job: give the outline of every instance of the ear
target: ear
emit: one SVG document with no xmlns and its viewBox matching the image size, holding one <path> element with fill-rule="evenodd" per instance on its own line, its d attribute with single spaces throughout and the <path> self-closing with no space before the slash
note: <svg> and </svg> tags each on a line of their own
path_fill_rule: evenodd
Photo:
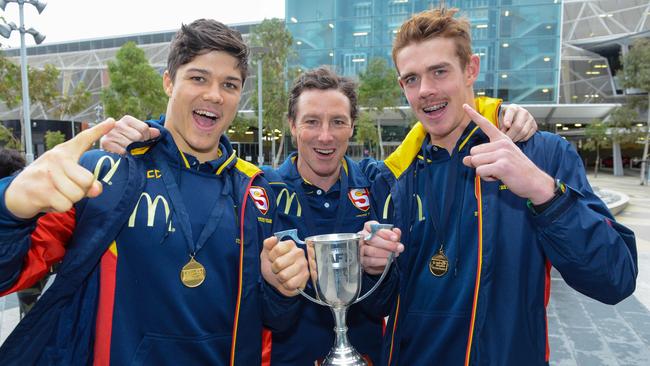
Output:
<svg viewBox="0 0 650 366">
<path fill-rule="evenodd" d="M 472 54 L 468 63 L 465 70 L 466 74 L 466 81 L 468 86 L 471 86 L 477 80 L 480 70 L 480 59 L 478 55 Z"/>
<path fill-rule="evenodd" d="M 171 97 L 173 88 L 173 81 L 168 70 L 165 70 L 164 74 L 163 75 L 163 87 L 165 92 L 168 97 Z"/>
<path fill-rule="evenodd" d="M 288 118 L 288 121 L 290 129 L 291 135 L 295 137 L 297 135 L 297 131 L 296 126 L 295 119 Z"/>
</svg>

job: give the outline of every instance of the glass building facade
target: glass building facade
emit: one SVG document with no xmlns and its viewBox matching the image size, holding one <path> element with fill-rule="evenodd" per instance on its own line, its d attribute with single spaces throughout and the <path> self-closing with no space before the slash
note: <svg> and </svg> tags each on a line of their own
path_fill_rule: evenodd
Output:
<svg viewBox="0 0 650 366">
<path fill-rule="evenodd" d="M 562 13 L 562 3 L 557 0 L 448 0 L 447 6 L 461 8 L 461 14 L 471 21 L 474 52 L 481 57 L 481 73 L 474 87 L 477 94 L 498 97 L 512 103 L 554 103 L 558 100 Z M 413 14 L 438 5 L 439 1 L 401 0 L 285 0 L 285 22 L 294 39 L 297 55 L 292 65 L 304 70 L 321 65 L 332 65 L 343 75 L 354 76 L 364 69 L 372 57 L 383 57 L 392 65 L 391 52 L 392 42 L 400 25 Z"/>
</svg>

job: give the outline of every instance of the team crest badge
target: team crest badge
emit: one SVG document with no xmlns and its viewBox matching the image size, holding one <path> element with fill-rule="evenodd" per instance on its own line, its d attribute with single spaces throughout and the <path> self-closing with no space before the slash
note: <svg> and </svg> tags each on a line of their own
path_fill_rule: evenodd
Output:
<svg viewBox="0 0 650 366">
<path fill-rule="evenodd" d="M 368 211 L 370 204 L 369 193 L 366 187 L 361 189 L 350 189 L 348 196 L 355 207 L 363 211 Z"/>
<path fill-rule="evenodd" d="M 269 202 L 268 197 L 263 187 L 252 186 L 249 190 L 249 193 L 254 202 L 255 206 L 259 209 L 262 214 L 264 215 L 268 212 L 269 208 Z"/>
</svg>

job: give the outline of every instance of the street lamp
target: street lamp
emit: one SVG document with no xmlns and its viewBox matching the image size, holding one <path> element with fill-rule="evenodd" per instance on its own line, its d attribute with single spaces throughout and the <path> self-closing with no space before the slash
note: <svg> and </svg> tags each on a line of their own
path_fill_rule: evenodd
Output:
<svg viewBox="0 0 650 366">
<path fill-rule="evenodd" d="M 25 154 L 27 164 L 30 164 L 34 159 L 31 131 L 30 108 L 29 92 L 28 87 L 27 64 L 25 41 L 25 32 L 32 35 L 37 45 L 44 41 L 45 36 L 33 28 L 25 29 L 24 22 L 24 11 L 23 7 L 24 3 L 33 5 L 40 15 L 46 6 L 46 3 L 36 0 L 0 0 L 0 8 L 4 11 L 7 4 L 13 2 L 19 4 L 19 13 L 20 25 L 18 28 L 13 22 L 6 24 L 0 24 L 0 35 L 5 38 L 9 38 L 12 31 L 18 31 L 20 35 L 21 46 L 20 51 L 22 95 Z"/>
</svg>

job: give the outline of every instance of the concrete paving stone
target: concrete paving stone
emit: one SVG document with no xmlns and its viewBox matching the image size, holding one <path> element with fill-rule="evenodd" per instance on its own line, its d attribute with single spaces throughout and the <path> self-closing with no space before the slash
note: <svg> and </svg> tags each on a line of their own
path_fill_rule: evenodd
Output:
<svg viewBox="0 0 650 366">
<path fill-rule="evenodd" d="M 620 314 L 632 327 L 633 330 L 639 339 L 645 344 L 646 348 L 650 349 L 650 314 L 646 313 L 639 313 L 625 312 Z"/>
<path fill-rule="evenodd" d="M 607 351 L 607 344 L 601 336 L 601 334 L 594 328 L 590 329 L 570 327 L 565 327 L 564 331 L 573 344 L 575 351 L 586 352 L 594 352 Z"/>
<path fill-rule="evenodd" d="M 650 362 L 650 350 L 642 348 L 640 344 L 620 343 L 608 343 L 609 348 L 611 351 L 613 356 L 617 361 L 619 365 L 627 365 L 631 366 L 646 365 Z"/>
<path fill-rule="evenodd" d="M 554 306 L 554 311 L 561 315 L 561 319 L 563 324 L 570 324 L 574 326 L 583 327 L 587 327 L 592 323 L 588 315 L 582 306 L 574 300 L 566 301 L 568 299 L 554 299 L 553 293 L 550 301 L 552 301 Z"/>
<path fill-rule="evenodd" d="M 595 353 L 578 351 L 576 354 L 576 365 L 583 366 L 620 366 L 614 357 L 609 354 L 604 352 Z"/>
<path fill-rule="evenodd" d="M 553 361 L 553 365 L 566 365 L 568 366 L 577 364 L 574 357 L 573 346 L 572 342 L 563 334 L 549 334 L 549 344 L 551 360 Z"/>
<path fill-rule="evenodd" d="M 642 345 L 637 334 L 634 331 L 622 318 L 616 317 L 618 318 L 592 318 L 598 330 L 602 335 L 603 339 L 607 342 L 619 342 L 636 343 L 640 346 Z"/>
</svg>

